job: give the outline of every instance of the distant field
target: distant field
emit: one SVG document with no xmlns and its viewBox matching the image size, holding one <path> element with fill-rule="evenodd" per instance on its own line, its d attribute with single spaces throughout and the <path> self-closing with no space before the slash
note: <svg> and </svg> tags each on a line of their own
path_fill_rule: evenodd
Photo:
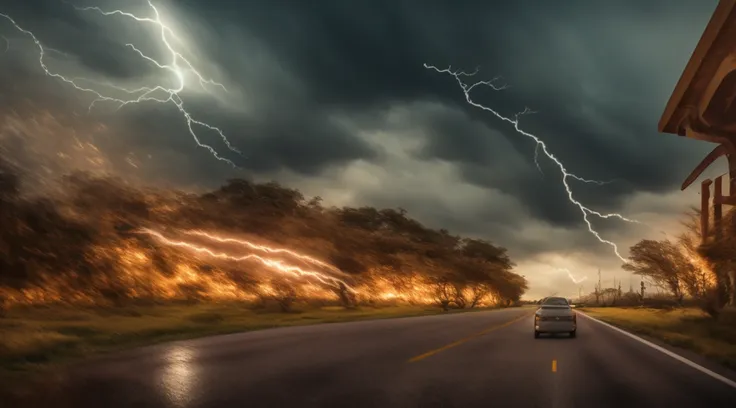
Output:
<svg viewBox="0 0 736 408">
<path fill-rule="evenodd" d="M 340 307 L 313 308 L 301 312 L 289 313 L 252 310 L 241 304 L 195 304 L 191 305 L 141 306 L 120 309 L 34 308 L 11 310 L 5 318 L 0 319 L 0 374 L 22 373 L 99 353 L 175 340 L 277 327 L 360 320 L 427 315 L 443 313 L 438 307 L 424 306 L 393 306 L 376 308 L 370 307 L 347 309 Z"/>
<path fill-rule="evenodd" d="M 729 367 L 736 369 L 736 319 L 732 312 L 722 316 L 718 320 L 714 320 L 698 309 L 692 308 L 686 308 L 667 310 L 660 309 L 607 307 L 605 308 L 582 308 L 581 310 L 599 319 L 632 332 L 652 337 L 674 346 L 688 349 L 720 362 Z"/>
</svg>

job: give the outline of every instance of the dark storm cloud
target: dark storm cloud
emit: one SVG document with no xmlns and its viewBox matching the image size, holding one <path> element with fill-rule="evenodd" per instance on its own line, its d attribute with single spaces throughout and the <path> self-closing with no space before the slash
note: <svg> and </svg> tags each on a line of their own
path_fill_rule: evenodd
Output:
<svg viewBox="0 0 736 408">
<path fill-rule="evenodd" d="M 287 168 L 306 174 L 317 174 L 324 166 L 338 165 L 360 158 L 370 158 L 374 153 L 342 125 L 334 121 L 327 110 L 311 100 L 311 95 L 299 96 L 291 89 L 282 90 L 270 89 L 256 96 L 257 115 L 245 115 L 213 108 L 211 100 L 186 99 L 186 107 L 196 118 L 217 126 L 225 131 L 244 154 L 245 158 L 230 154 L 214 132 L 195 127 L 203 142 L 209 144 L 247 170 L 263 172 Z M 161 72 L 155 65 L 140 58 L 128 44 L 134 44 L 146 54 L 170 64 L 171 59 L 161 47 L 156 30 L 120 16 L 102 17 L 97 12 L 75 10 L 71 5 L 48 0 L 36 0 L 25 4 L 18 4 L 3 11 L 13 16 L 22 27 L 33 31 L 45 46 L 64 52 L 47 51 L 47 61 L 53 69 L 69 78 L 80 76 L 89 78 L 89 74 L 64 69 L 69 61 L 77 62 L 94 75 L 91 79 L 111 83 L 121 79 L 143 77 Z M 123 137 L 135 147 L 152 151 L 154 156 L 166 157 L 177 162 L 175 168 L 180 168 L 169 175 L 176 181 L 214 179 L 221 181 L 230 171 L 228 167 L 214 165 L 211 157 L 194 143 L 180 112 L 172 104 L 160 106 L 150 103 L 139 106 L 130 105 L 110 115 L 116 106 L 102 102 L 93 113 L 95 118 L 115 122 L 129 130 Z M 237 71 L 244 67 L 236 61 L 229 60 L 224 53 L 221 61 L 213 54 L 212 64 L 223 64 L 224 71 L 232 71 L 236 80 L 244 76 Z M 142 1 L 126 4 L 125 10 L 147 18 L 152 11 Z M 211 44 L 193 43 L 214 52 L 225 51 L 229 48 L 220 42 L 228 40 L 214 37 Z M 8 79 L 7 86 L 25 79 L 32 88 L 40 79 L 24 73 Z M 25 53 L 30 64 L 26 69 L 39 70 L 32 55 L 35 51 L 25 37 Z M 105 1 L 76 3 L 81 6 L 99 6 L 106 10 L 113 10 L 120 5 Z M 14 44 L 24 40 L 24 35 L 14 31 L 8 22 L 3 20 Z M 215 25 L 228 28 L 242 25 L 238 20 L 229 19 Z M 89 81 L 75 79 L 81 86 L 92 86 Z M 166 170 L 160 163 L 155 163 L 160 170 Z M 181 171 L 183 165 L 190 170 Z M 284 87 L 284 82 L 274 85 Z M 268 73 L 259 72 L 265 77 Z"/>
<path fill-rule="evenodd" d="M 633 192 L 663 193 L 676 187 L 708 146 L 689 143 L 675 136 L 658 134 L 655 127 L 667 100 L 717 1 L 630 0 L 613 2 L 525 0 L 507 1 L 394 0 L 330 1 L 275 0 L 271 1 L 182 0 L 174 2 L 177 10 L 201 26 L 182 25 L 210 60 L 251 103 L 246 113 L 222 109 L 198 98 L 187 102 L 196 113 L 223 128 L 246 157 L 237 161 L 252 174 L 271 174 L 283 169 L 317 177 L 322 170 L 365 159 L 375 161 L 380 155 L 358 132 L 397 129 L 382 122 L 387 110 L 420 102 L 434 102 L 436 109 L 408 114 L 402 129 L 421 129 L 426 142 L 413 153 L 415 159 L 453 162 L 465 182 L 514 196 L 532 219 L 510 218 L 514 207 L 452 215 L 436 202 L 376 193 L 356 194 L 368 204 L 404 205 L 430 222 L 463 232 L 488 233 L 524 254 L 542 251 L 546 242 L 518 236 L 519 225 L 532 221 L 565 229 L 581 226 L 580 211 L 568 202 L 558 171 L 540 152 L 541 174 L 534 164 L 534 144 L 487 113 L 468 106 L 454 78 L 424 69 L 423 63 L 470 70 L 480 66 L 479 80 L 501 75 L 509 88 L 501 92 L 479 92 L 476 98 L 508 116 L 528 107 L 539 113 L 522 118 L 522 128 L 539 135 L 572 172 L 587 178 L 618 181 L 603 187 L 570 182 L 580 200 L 602 211 L 619 210 Z M 43 41 L 76 57 L 85 67 L 109 78 L 131 78 L 150 74 L 152 69 L 125 46 L 123 38 L 139 39 L 143 48 L 154 38 L 117 19 L 91 19 L 54 0 L 34 0 L 3 9 L 37 31 Z M 109 116 L 107 120 L 120 123 L 127 143 L 158 158 L 150 165 L 174 180 L 219 181 L 231 174 L 227 166 L 220 166 L 192 142 L 182 118 L 173 108 L 144 106 Z M 590 241 L 588 237 L 547 244 L 546 248 L 575 244 L 587 249 Z M 222 143 L 210 132 L 202 137 L 224 152 Z M 134 11 L 146 10 L 132 0 L 124 3 Z M 96 4 L 109 9 L 112 2 L 102 0 Z M 17 35 L 3 23 L 2 33 Z M 5 74 L 3 88 L 12 86 Z M 605 223 L 604 231 L 617 228 Z"/>
<path fill-rule="evenodd" d="M 584 1 L 560 2 L 528 1 L 506 2 L 475 2 L 463 5 L 442 1 L 307 2 L 291 1 L 229 3 L 209 1 L 206 13 L 219 16 L 224 11 L 247 22 L 243 27 L 268 43 L 274 53 L 300 76 L 316 103 L 328 104 L 343 110 L 365 110 L 418 99 L 435 99 L 462 106 L 462 94 L 452 78 L 422 69 L 423 62 L 468 69 L 481 66 L 487 79 L 500 73 L 511 87 L 497 95 L 479 93 L 478 98 L 508 116 L 529 106 L 540 113 L 524 118 L 523 127 L 539 135 L 570 170 L 588 178 L 619 181 L 605 188 L 576 187 L 580 198 L 593 205 L 614 210 L 633 191 L 665 192 L 681 182 L 683 163 L 695 163 L 691 147 L 673 136 L 657 134 L 656 124 L 668 97 L 716 2 L 629 1 L 604 4 Z M 545 179 L 531 171 L 501 172 L 502 165 L 487 164 L 498 156 L 515 157 L 467 127 L 468 118 L 480 120 L 506 137 L 510 143 L 502 147 L 526 157 L 526 165 L 533 166 L 533 144 L 490 115 L 467 108 L 467 116 L 436 123 L 431 143 L 424 152 L 459 164 L 469 181 L 511 192 L 530 205 L 534 215 L 564 225 L 580 223 L 578 210 L 567 205 L 565 192 L 547 180 L 559 177 L 555 168 L 548 165 Z"/>
<path fill-rule="evenodd" d="M 121 43 L 119 27 L 114 23 L 101 25 L 92 23 L 69 4 L 59 0 L 27 0 L 25 1 L 6 2 L 0 8 L 1 12 L 10 16 L 23 28 L 32 32 L 50 49 L 63 52 L 67 58 L 73 58 L 83 65 L 112 79 L 128 78 L 142 75 L 151 72 L 152 66 L 138 63 L 130 55 L 132 50 Z M 3 31 L 12 34 L 14 38 L 22 38 L 19 32 Z M 7 25 L 7 21 L 3 19 L 0 24 Z"/>
<path fill-rule="evenodd" d="M 493 125 L 480 119 L 470 120 L 464 110 L 431 109 L 409 117 L 407 121 L 414 127 L 420 128 L 427 138 L 427 143 L 417 156 L 426 159 L 438 158 L 455 163 L 466 181 L 481 186 L 494 189 L 518 198 L 521 203 L 526 206 L 531 215 L 558 224 L 574 224 L 580 220 L 580 211 L 566 200 L 566 193 L 560 184 L 559 170 L 550 166 L 543 159 L 539 159 L 541 173 L 534 162 L 534 143 L 525 143 L 525 139 L 507 137 L 503 131 L 504 127 L 494 128 Z"/>
<path fill-rule="evenodd" d="M 315 175 L 325 166 L 346 163 L 359 158 L 370 158 L 375 154 L 364 142 L 356 138 L 345 128 L 312 110 L 300 107 L 290 109 L 282 104 L 278 109 L 286 109 L 288 116 L 281 112 L 271 112 L 266 119 L 229 117 L 222 113 L 207 114 L 209 122 L 218 124 L 242 153 L 242 157 L 228 150 L 214 132 L 204 132 L 202 127 L 197 128 L 201 141 L 216 147 L 219 152 L 247 170 L 262 173 L 288 168 L 306 175 Z M 126 117 L 128 126 L 133 123 L 133 132 L 125 137 L 135 139 L 137 147 L 158 150 L 171 150 L 191 159 L 188 164 L 201 180 L 203 176 L 223 180 L 230 168 L 212 166 L 212 157 L 195 144 L 179 112 L 171 105 L 141 108 L 134 108 L 134 118 Z M 169 138 L 150 137 L 161 134 L 177 134 L 180 142 L 175 143 Z"/>
</svg>

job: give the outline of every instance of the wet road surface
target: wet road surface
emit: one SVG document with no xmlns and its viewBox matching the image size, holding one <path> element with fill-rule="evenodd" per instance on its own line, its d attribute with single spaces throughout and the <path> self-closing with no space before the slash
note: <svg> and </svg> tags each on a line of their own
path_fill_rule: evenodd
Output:
<svg viewBox="0 0 736 408">
<path fill-rule="evenodd" d="M 20 406 L 92 408 L 139 407 L 301 407 L 526 407 L 595 408 L 610 407 L 736 407 L 736 382 L 720 381 L 639 341 L 582 315 L 578 319 L 578 337 L 533 338 L 532 308 L 283 328 L 178 342 L 134 350 L 75 366 L 58 386 L 38 390 Z"/>
</svg>

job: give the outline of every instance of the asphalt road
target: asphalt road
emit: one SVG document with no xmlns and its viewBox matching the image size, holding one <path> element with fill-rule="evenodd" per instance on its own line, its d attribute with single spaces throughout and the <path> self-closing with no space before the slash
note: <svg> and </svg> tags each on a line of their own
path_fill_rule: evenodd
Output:
<svg viewBox="0 0 736 408">
<path fill-rule="evenodd" d="M 563 408 L 642 407 L 736 407 L 736 389 L 621 333 L 580 316 L 577 338 L 533 338 L 532 308 L 508 310 L 286 328 L 186 341 L 135 350 L 76 366 L 57 387 L 40 388 L 19 406 L 90 407 L 319 407 L 559 407 Z"/>
</svg>

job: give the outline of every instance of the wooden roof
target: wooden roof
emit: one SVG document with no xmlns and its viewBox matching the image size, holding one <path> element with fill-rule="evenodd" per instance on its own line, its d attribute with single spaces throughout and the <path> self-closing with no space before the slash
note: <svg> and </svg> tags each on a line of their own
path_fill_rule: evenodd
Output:
<svg viewBox="0 0 736 408">
<path fill-rule="evenodd" d="M 700 40 L 682 74 L 667 104 L 658 126 L 660 132 L 685 136 L 685 130 L 682 124 L 683 120 L 692 109 L 700 105 L 703 98 L 711 98 L 713 94 L 707 95 L 707 90 L 725 58 L 732 54 L 736 53 L 736 0 L 721 0 L 715 10 Z"/>
</svg>

